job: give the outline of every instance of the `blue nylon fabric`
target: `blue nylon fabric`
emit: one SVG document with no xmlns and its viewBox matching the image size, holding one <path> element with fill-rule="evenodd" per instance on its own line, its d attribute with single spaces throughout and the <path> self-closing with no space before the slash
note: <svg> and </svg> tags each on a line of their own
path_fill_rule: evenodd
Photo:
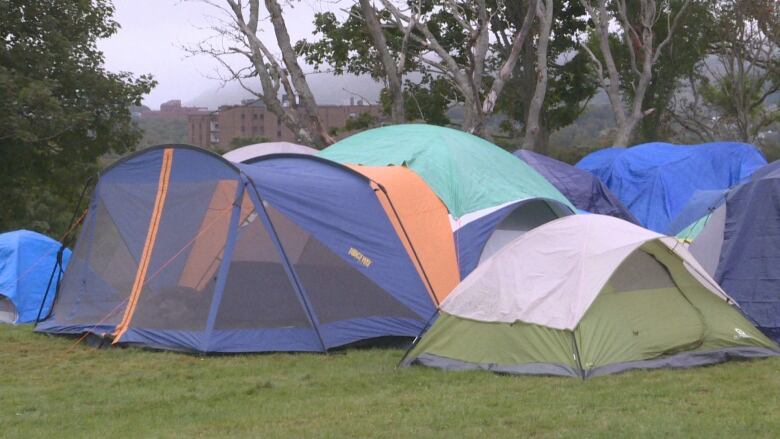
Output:
<svg viewBox="0 0 780 439">
<path fill-rule="evenodd" d="M 776 167 L 763 174 L 764 177 L 744 184 L 734 189 L 728 194 L 726 202 L 726 215 L 723 244 L 719 263 L 715 278 L 728 294 L 739 303 L 744 313 L 754 321 L 760 329 L 776 341 L 780 341 L 780 169 Z"/>
<path fill-rule="evenodd" d="M 435 307 L 410 258 L 366 178 L 338 164 L 309 156 L 291 157 L 279 157 L 239 166 L 241 170 L 249 176 L 261 197 L 347 262 L 390 294 L 397 300 L 425 320 L 434 311 Z M 365 266 L 348 252 L 354 248 L 371 261 L 370 266 Z"/>
<path fill-rule="evenodd" d="M 495 229 L 501 222 L 505 218 L 516 208 L 525 202 L 521 201 L 516 203 L 511 204 L 473 221 L 455 231 L 455 241 L 461 279 L 463 279 L 469 274 L 478 266 L 481 254 L 487 242 Z"/>
<path fill-rule="evenodd" d="M 664 233 L 669 236 L 675 236 L 694 222 L 700 219 L 714 210 L 725 202 L 726 195 L 729 190 L 701 190 L 695 192 L 677 216 L 670 221 Z"/>
<path fill-rule="evenodd" d="M 19 230 L 0 234 L 0 295 L 7 297 L 13 303 L 17 313 L 17 324 L 34 322 L 37 317 L 45 296 L 46 300 L 40 316 L 48 315 L 55 295 L 53 291 L 56 287 L 57 273 L 52 281 L 52 285 L 48 294 L 46 290 L 52 273 L 57 261 L 57 254 L 61 246 L 59 242 L 38 233 L 26 230 Z M 70 249 L 65 249 L 63 253 L 63 268 L 67 267 L 71 254 Z"/>
<path fill-rule="evenodd" d="M 412 337 L 419 336 L 424 326 L 424 321 L 404 318 L 372 317 L 343 320 L 322 325 L 321 329 L 324 340 L 328 348 L 341 346 L 363 340 L 379 337 L 389 336 Z"/>
<path fill-rule="evenodd" d="M 662 143 L 648 143 L 628 148 L 609 148 L 597 151 L 583 158 L 576 166 L 592 173 L 602 180 L 644 226 L 654 231 L 663 232 L 696 190 L 727 189 L 745 180 L 755 171 L 766 164 L 765 158 L 754 146 L 736 142 L 715 142 L 700 145 L 684 146 Z"/>
<path fill-rule="evenodd" d="M 526 150 L 517 150 L 513 154 L 527 163 L 548 180 L 577 208 L 588 212 L 613 216 L 636 224 L 640 223 L 631 213 L 596 176 L 586 171 L 538 153 Z"/>
<path fill-rule="evenodd" d="M 204 345 L 204 340 L 208 335 L 209 341 L 208 352 L 230 353 L 253 352 L 322 352 L 323 349 L 313 328 L 273 328 L 251 329 L 215 330 L 208 334 L 206 332 L 131 328 L 123 335 L 122 342 L 161 348 L 172 348 L 185 351 L 201 352 Z M 375 317 L 344 320 L 323 325 L 320 327 L 327 349 L 377 337 L 392 336 L 415 337 L 421 332 L 424 323 L 416 320 L 397 318 L 382 318 Z M 71 328 L 71 333 L 83 332 L 83 328 Z"/>
</svg>

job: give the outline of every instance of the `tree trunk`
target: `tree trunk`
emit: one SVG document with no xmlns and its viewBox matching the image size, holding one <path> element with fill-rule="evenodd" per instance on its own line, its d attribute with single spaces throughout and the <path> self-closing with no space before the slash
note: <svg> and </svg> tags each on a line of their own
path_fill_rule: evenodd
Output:
<svg viewBox="0 0 780 439">
<path fill-rule="evenodd" d="M 392 100 L 391 107 L 391 118 L 393 123 L 397 124 L 404 123 L 406 119 L 401 76 L 401 72 L 405 66 L 401 65 L 397 66 L 388 48 L 385 36 L 375 10 L 369 0 L 360 0 L 361 11 L 374 46 L 378 53 L 384 70 L 387 81 L 387 86 Z"/>
<path fill-rule="evenodd" d="M 540 128 L 539 122 L 541 109 L 544 103 L 547 87 L 548 75 L 547 60 L 548 46 L 553 17 L 553 0 L 542 0 L 537 5 L 537 16 L 539 20 L 539 36 L 536 50 L 537 54 L 536 67 L 536 80 L 534 92 L 527 115 L 526 116 L 524 145 L 536 146 L 538 143 L 536 139 L 539 134 Z"/>
<path fill-rule="evenodd" d="M 313 145 L 321 148 L 331 144 L 335 141 L 327 131 L 319 116 L 316 101 L 309 87 L 305 76 L 298 63 L 297 55 L 291 43 L 288 31 L 282 13 L 282 9 L 277 0 L 264 0 L 271 19 L 278 45 L 281 51 L 284 63 L 291 76 L 293 86 L 300 100 L 298 109 L 301 121 L 307 125 L 310 130 Z M 288 98 L 295 100 L 294 95 Z"/>
</svg>

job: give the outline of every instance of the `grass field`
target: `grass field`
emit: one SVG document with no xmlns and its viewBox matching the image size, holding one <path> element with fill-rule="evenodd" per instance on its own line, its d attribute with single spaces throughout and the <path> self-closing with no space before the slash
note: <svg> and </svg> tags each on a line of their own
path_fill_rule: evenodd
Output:
<svg viewBox="0 0 780 439">
<path fill-rule="evenodd" d="M 780 358 L 736 363 L 689 370 L 640 371 L 583 381 L 569 378 L 519 377 L 476 372 L 445 372 L 423 368 L 395 369 L 403 351 L 392 349 L 356 350 L 326 355 L 292 354 L 203 357 L 135 349 L 96 349 L 82 344 L 74 346 L 74 340 L 33 334 L 30 328 L 1 325 L 0 330 L 0 437 L 41 438 L 102 437 L 263 437 L 596 437 L 780 437 Z"/>
</svg>

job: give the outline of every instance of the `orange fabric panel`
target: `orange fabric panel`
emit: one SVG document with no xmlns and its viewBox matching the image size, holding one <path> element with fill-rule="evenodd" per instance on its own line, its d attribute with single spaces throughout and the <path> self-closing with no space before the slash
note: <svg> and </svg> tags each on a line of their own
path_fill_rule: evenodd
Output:
<svg viewBox="0 0 780 439">
<path fill-rule="evenodd" d="M 230 215 L 235 199 L 235 194 L 238 183 L 236 180 L 220 180 L 217 184 L 189 255 L 179 280 L 179 285 L 201 291 L 207 285 L 218 269 L 222 260 L 222 256 L 226 243 L 226 238 L 230 224 Z"/>
<path fill-rule="evenodd" d="M 453 233 L 450 225 L 447 208 L 418 174 L 405 167 L 399 166 L 361 166 L 353 165 L 349 166 L 382 186 L 387 191 L 387 197 L 382 190 L 376 190 L 377 196 L 416 267 L 423 281 L 437 304 L 441 303 L 459 282 L 460 278 Z"/>
<path fill-rule="evenodd" d="M 118 343 L 120 339 L 127 329 L 134 313 L 140 294 L 145 283 L 146 276 L 155 242 L 167 195 L 174 150 L 167 147 L 164 151 L 158 184 L 155 202 L 152 212 L 146 238 L 131 292 L 123 317 L 116 329 L 113 344 Z"/>
</svg>

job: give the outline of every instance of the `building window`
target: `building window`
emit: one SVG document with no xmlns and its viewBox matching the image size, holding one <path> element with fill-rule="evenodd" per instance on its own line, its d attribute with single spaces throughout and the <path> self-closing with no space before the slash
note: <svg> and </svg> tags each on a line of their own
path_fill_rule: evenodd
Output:
<svg viewBox="0 0 780 439">
<path fill-rule="evenodd" d="M 240 127 L 240 130 L 243 134 L 245 131 L 245 127 L 243 125 Z"/>
<path fill-rule="evenodd" d="M 254 113 L 253 116 L 253 120 L 257 120 L 258 118 L 258 114 Z"/>
<path fill-rule="evenodd" d="M 245 114 L 243 113 L 240 114 L 240 119 L 243 120 L 245 119 Z"/>
<path fill-rule="evenodd" d="M 282 136 L 281 130 L 277 130 L 277 138 L 280 139 L 281 139 L 281 134 Z"/>
</svg>

